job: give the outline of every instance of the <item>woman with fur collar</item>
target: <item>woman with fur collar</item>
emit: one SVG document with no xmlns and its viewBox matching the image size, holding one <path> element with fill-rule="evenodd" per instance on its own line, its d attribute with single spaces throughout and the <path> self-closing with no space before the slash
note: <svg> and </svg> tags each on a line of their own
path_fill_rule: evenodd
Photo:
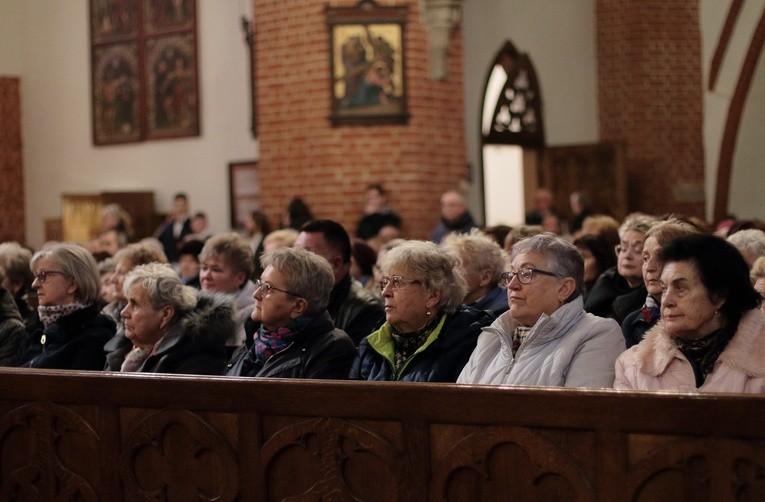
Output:
<svg viewBox="0 0 765 502">
<path fill-rule="evenodd" d="M 758 309 L 761 299 L 750 282 L 748 267 L 742 255 L 733 246 L 717 236 L 707 235 L 687 235 L 671 241 L 660 250 L 659 256 L 664 265 L 661 275 L 661 321 L 646 334 L 643 341 L 622 354 L 617 361 L 614 387 L 618 389 L 761 393 L 765 391 L 765 314 Z"/>
<path fill-rule="evenodd" d="M 178 276 L 168 264 L 151 263 L 134 268 L 125 279 L 124 290 L 127 304 L 120 314 L 124 321 L 126 337 L 132 341 L 134 349 L 126 355 L 120 371 L 127 372 L 202 374 L 218 375 L 223 373 L 227 354 L 225 345 L 227 338 L 236 331 L 233 301 L 229 296 L 220 294 L 212 295 L 198 292 L 192 287 L 184 286 Z"/>
</svg>

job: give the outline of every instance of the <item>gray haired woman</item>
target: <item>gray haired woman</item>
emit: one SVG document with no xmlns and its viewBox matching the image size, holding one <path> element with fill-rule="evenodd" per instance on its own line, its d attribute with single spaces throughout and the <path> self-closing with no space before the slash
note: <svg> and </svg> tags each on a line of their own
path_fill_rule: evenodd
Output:
<svg viewBox="0 0 765 502">
<path fill-rule="evenodd" d="M 357 354 L 356 348 L 350 337 L 343 331 L 336 328 L 327 310 L 334 281 L 334 276 L 329 262 L 321 256 L 301 248 L 279 248 L 265 253 L 261 258 L 263 272 L 256 284 L 250 329 L 246 329 L 245 343 L 237 348 L 228 367 L 227 376 L 343 379 L 347 377 L 349 369 Z"/>
<path fill-rule="evenodd" d="M 120 370 L 124 372 L 140 372 L 221 375 L 225 367 L 227 353 L 225 346 L 226 339 L 235 332 L 234 307 L 231 297 L 221 294 L 205 294 L 183 284 L 174 270 L 167 264 L 152 263 L 135 267 L 125 278 L 123 289 L 127 302 L 121 313 L 125 329 L 125 336 L 133 343 L 134 349 L 127 354 Z"/>
<path fill-rule="evenodd" d="M 614 363 L 621 352 L 626 349 L 619 325 L 614 320 L 601 318 L 583 311 L 584 271 L 583 257 L 573 245 L 551 234 L 546 233 L 524 239 L 514 245 L 511 255 L 510 270 L 502 274 L 502 283 L 507 289 L 509 309 L 481 334 L 476 348 L 458 379 L 458 383 L 582 387 L 611 387 L 614 377 Z"/>
<path fill-rule="evenodd" d="M 456 254 L 431 242 L 408 241 L 390 250 L 385 256 L 381 265 L 383 276 L 380 285 L 385 304 L 386 322 L 359 345 L 359 359 L 351 370 L 351 379 L 454 382 L 470 356 L 482 327 L 491 323 L 495 317 L 489 313 L 461 305 L 467 290 L 467 284 L 461 273 L 460 259 Z"/>
<path fill-rule="evenodd" d="M 115 323 L 111 318 L 100 313 L 98 303 L 100 288 L 97 265 L 91 253 L 77 244 L 62 243 L 37 252 L 31 259 L 30 265 L 34 278 L 32 285 L 37 294 L 39 322 L 28 328 L 29 338 L 20 360 L 22 367 L 91 370 L 102 370 L 105 362 L 104 344 L 115 334 Z"/>
</svg>

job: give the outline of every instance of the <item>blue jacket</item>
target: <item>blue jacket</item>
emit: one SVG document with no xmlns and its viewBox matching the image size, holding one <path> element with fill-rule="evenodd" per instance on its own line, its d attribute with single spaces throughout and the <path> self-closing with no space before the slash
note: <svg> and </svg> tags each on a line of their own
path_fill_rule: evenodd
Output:
<svg viewBox="0 0 765 502">
<path fill-rule="evenodd" d="M 398 374 L 394 374 L 393 353 L 393 342 L 390 333 L 391 325 L 387 322 L 363 341 L 359 347 L 359 358 L 355 361 L 350 374 L 350 379 L 369 380 L 447 382 L 455 382 L 475 347 L 482 328 L 492 323 L 496 317 L 489 312 L 461 306 L 453 313 L 443 315 L 440 321 L 424 343 L 406 362 Z"/>
</svg>

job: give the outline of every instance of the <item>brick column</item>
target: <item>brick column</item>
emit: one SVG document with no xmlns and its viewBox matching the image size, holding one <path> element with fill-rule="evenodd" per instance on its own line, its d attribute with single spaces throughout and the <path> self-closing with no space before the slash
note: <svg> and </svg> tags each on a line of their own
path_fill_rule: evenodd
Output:
<svg viewBox="0 0 765 502">
<path fill-rule="evenodd" d="M 627 139 L 629 206 L 631 210 L 639 210 L 658 214 L 672 212 L 704 217 L 703 91 L 698 3 L 685 0 L 596 0 L 600 135 L 604 139 Z"/>
<path fill-rule="evenodd" d="M 15 241 L 24 244 L 25 238 L 25 216 L 22 159 L 21 124 L 19 78 L 0 77 L 0 242 L 9 241 Z"/>
<path fill-rule="evenodd" d="M 258 126 L 261 157 L 259 164 L 264 210 L 275 221 L 292 196 L 300 196 L 308 203 L 316 216 L 336 219 L 352 233 L 361 214 L 364 188 L 370 183 L 382 182 L 391 193 L 394 209 L 403 217 L 405 237 L 425 238 L 438 219 L 440 192 L 456 186 L 465 174 L 464 111 L 462 93 L 462 44 L 458 28 L 452 33 L 445 81 L 432 81 L 428 76 L 425 29 L 421 21 L 418 0 L 379 1 L 380 6 L 408 6 L 409 16 L 405 29 L 407 90 L 410 119 L 407 125 L 342 125 L 334 128 L 330 122 L 330 59 L 324 0 L 254 0 L 256 43 Z M 355 6 L 357 1 L 330 1 L 332 7 Z"/>
</svg>

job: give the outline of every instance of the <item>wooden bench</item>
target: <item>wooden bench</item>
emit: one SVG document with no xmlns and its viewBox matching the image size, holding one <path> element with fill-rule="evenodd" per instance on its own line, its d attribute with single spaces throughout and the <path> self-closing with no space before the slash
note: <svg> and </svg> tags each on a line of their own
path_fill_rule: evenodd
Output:
<svg viewBox="0 0 765 502">
<path fill-rule="evenodd" d="M 623 393 L 615 391 L 515 388 L 422 384 L 284 380 L 0 369 L 0 500 L 281 500 L 453 500 L 457 501 L 498 500 L 765 500 L 765 398 L 760 396 Z"/>
</svg>

